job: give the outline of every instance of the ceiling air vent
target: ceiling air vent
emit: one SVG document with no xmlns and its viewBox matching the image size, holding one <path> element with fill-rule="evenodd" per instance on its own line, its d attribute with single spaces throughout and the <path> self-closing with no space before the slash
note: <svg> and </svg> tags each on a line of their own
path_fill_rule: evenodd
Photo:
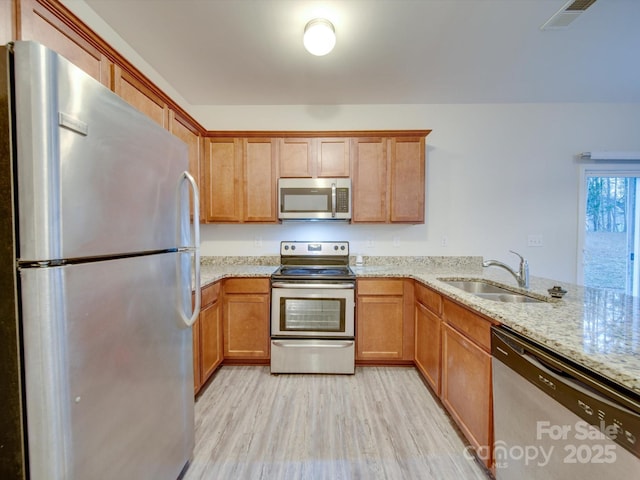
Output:
<svg viewBox="0 0 640 480">
<path fill-rule="evenodd" d="M 546 22 L 540 27 L 543 30 L 562 29 L 566 28 L 579 16 L 587 10 L 590 6 L 594 4 L 596 0 L 570 0 Z"/>
</svg>

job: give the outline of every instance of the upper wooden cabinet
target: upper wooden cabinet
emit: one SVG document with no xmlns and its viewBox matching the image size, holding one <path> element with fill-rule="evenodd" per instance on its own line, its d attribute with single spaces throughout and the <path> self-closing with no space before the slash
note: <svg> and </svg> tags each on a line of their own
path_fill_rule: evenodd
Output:
<svg viewBox="0 0 640 480">
<path fill-rule="evenodd" d="M 372 137 L 370 138 L 356 138 L 352 140 L 352 222 L 379 222 L 384 223 L 388 218 L 387 167 L 388 169 L 387 139 L 380 137 Z"/>
<path fill-rule="evenodd" d="M 305 138 L 282 138 L 278 140 L 279 158 L 279 175 L 282 177 L 313 177 L 314 166 L 313 139 Z"/>
<path fill-rule="evenodd" d="M 424 223 L 425 181 L 425 137 L 382 137 L 356 138 L 352 139 L 353 222 L 374 223 Z"/>
<path fill-rule="evenodd" d="M 178 112 L 171 110 L 169 113 L 169 129 L 171 133 L 183 141 L 187 145 L 189 161 L 188 166 L 189 173 L 193 176 L 202 193 L 200 177 L 200 168 L 202 153 L 202 140 L 198 131 L 190 121 Z M 201 194 L 200 201 L 200 221 L 204 221 L 203 197 Z M 193 207 L 191 211 L 193 214 Z"/>
<path fill-rule="evenodd" d="M 169 109 L 167 104 L 161 96 L 154 92 L 150 86 L 129 72 L 114 64 L 112 78 L 112 90 L 131 105 L 163 127 L 168 129 Z"/>
<path fill-rule="evenodd" d="M 298 135 L 289 136 L 284 134 L 293 132 L 243 132 L 247 137 L 233 136 L 228 132 L 216 132 L 206 140 L 202 185 L 206 222 L 277 222 L 277 178 L 352 177 L 352 223 L 424 223 L 425 185 L 425 137 L 431 131 L 375 131 L 371 132 L 302 132 Z M 327 133 L 333 136 L 320 137 L 318 133 Z M 378 134 L 367 137 L 366 133 Z"/>
<path fill-rule="evenodd" d="M 245 138 L 243 142 L 243 187 L 244 191 L 243 212 L 243 222 L 277 222 L 276 197 L 277 193 L 276 168 L 276 140 L 269 138 Z"/>
<path fill-rule="evenodd" d="M 334 138 L 280 138 L 278 146 L 279 177 L 350 177 L 350 138 L 336 137 Z"/>
<path fill-rule="evenodd" d="M 205 138 L 205 144 L 203 176 L 202 181 L 204 212 L 205 222 L 237 222 L 241 221 L 242 203 L 242 139 L 230 138 Z"/>
<path fill-rule="evenodd" d="M 17 33 L 20 40 L 31 40 L 36 41 L 59 53 L 87 73 L 108 87 L 111 83 L 110 72 L 111 61 L 94 44 L 101 42 L 94 34 L 67 10 L 63 7 L 55 5 L 48 8 L 35 0 L 22 0 L 18 2 L 6 1 L 1 3 L 20 5 L 13 14 L 18 14 L 17 22 L 18 26 Z M 91 43 L 88 38 L 94 40 Z"/>
<path fill-rule="evenodd" d="M 206 138 L 202 186 L 205 222 L 277 222 L 276 199 L 276 140 L 268 138 L 223 138 Z"/>
<path fill-rule="evenodd" d="M 392 138 L 388 140 L 390 157 L 389 192 L 390 196 L 389 221 L 393 223 L 424 223 L 425 185 L 425 137 L 402 137 L 400 138 Z"/>
<path fill-rule="evenodd" d="M 110 88 L 132 105 L 165 128 L 169 128 L 169 110 L 180 112 L 184 120 L 195 130 L 202 134 L 205 130 L 180 107 L 124 57 L 85 24 L 60 2 L 55 0 L 16 0 L 1 2 L 0 14 L 5 14 L 0 22 L 0 37 L 5 38 L 9 33 L 12 40 L 31 40 L 36 41 L 59 53 L 91 76 Z"/>
<path fill-rule="evenodd" d="M 0 1 L 0 45 L 5 45 L 16 38 L 14 30 L 13 13 L 13 8 L 14 2 L 8 1 Z"/>
</svg>

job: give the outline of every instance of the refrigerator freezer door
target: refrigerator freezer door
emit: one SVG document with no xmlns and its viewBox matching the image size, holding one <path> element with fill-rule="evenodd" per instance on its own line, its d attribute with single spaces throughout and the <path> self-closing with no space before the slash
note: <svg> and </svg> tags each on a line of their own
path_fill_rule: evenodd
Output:
<svg viewBox="0 0 640 480">
<path fill-rule="evenodd" d="M 125 479 L 174 480 L 190 458 L 194 444 L 193 362 L 191 329 L 186 328 L 180 317 L 179 309 L 191 309 L 191 292 L 178 290 L 178 272 L 188 271 L 189 254 L 177 252 L 48 268 L 28 268 L 20 271 L 23 319 L 28 445 L 31 480 Z"/>
<path fill-rule="evenodd" d="M 187 149 L 186 145 L 59 55 L 33 42 L 15 42 L 15 103 L 19 221 L 19 260 L 33 262 L 162 250 L 186 246 L 187 240 L 181 237 L 178 208 L 188 208 L 187 185 L 181 181 L 183 171 L 187 169 Z"/>
</svg>

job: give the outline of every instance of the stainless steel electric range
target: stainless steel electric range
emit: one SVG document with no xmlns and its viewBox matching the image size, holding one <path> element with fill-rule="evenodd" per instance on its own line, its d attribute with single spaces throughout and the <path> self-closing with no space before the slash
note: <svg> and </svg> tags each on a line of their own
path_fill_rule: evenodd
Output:
<svg viewBox="0 0 640 480">
<path fill-rule="evenodd" d="M 349 242 L 313 242 L 292 241 L 280 243 L 281 266 L 271 277 L 271 373 L 306 373 L 351 374 L 355 373 L 355 326 L 355 275 L 349 266 Z"/>
</svg>

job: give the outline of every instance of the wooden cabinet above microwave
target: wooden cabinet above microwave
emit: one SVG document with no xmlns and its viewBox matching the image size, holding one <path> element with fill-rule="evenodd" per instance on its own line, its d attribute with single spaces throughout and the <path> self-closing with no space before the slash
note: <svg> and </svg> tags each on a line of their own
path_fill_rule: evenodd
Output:
<svg viewBox="0 0 640 480">
<path fill-rule="evenodd" d="M 414 131 L 274 132 L 209 132 L 205 139 L 204 162 L 200 187 L 206 223 L 245 223 L 249 222 L 278 223 L 279 202 L 277 185 L 279 178 L 317 178 L 351 179 L 350 200 L 350 215 L 352 223 L 424 223 L 425 184 L 425 138 L 431 130 Z"/>
</svg>

